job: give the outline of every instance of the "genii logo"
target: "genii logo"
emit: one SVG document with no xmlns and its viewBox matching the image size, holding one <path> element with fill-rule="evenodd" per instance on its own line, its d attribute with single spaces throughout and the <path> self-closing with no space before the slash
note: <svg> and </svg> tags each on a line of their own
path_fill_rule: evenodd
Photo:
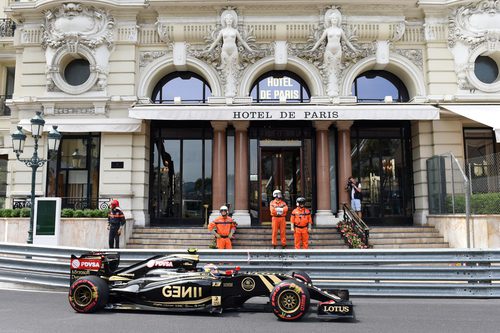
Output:
<svg viewBox="0 0 500 333">
<path fill-rule="evenodd" d="M 72 260 L 71 261 L 71 268 L 75 270 L 85 269 L 87 270 L 94 271 L 98 271 L 101 267 L 101 260 L 99 259 L 74 259 Z"/>
</svg>

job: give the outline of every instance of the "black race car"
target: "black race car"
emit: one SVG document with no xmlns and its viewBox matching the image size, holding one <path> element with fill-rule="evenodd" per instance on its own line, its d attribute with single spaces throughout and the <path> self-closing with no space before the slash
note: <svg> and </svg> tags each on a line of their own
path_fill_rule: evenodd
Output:
<svg viewBox="0 0 500 333">
<path fill-rule="evenodd" d="M 259 296 L 268 296 L 274 313 L 279 319 L 288 321 L 299 320 L 309 311 L 310 299 L 319 301 L 317 311 L 319 317 L 329 319 L 354 318 L 353 306 L 349 299 L 348 290 L 322 290 L 314 286 L 310 278 L 305 272 L 299 271 L 287 273 L 270 273 L 242 272 L 237 268 L 221 272 L 213 265 L 209 264 L 201 268 L 197 267 L 199 256 L 193 252 L 185 254 L 161 255 L 155 256 L 126 268 L 118 269 L 120 257 L 118 253 L 104 252 L 89 252 L 78 257 L 71 255 L 71 272 L 69 296 L 69 303 L 77 312 L 88 313 L 106 309 L 160 310 L 175 311 L 202 310 L 221 314 L 223 310 L 242 308 L 244 303 L 251 298 Z"/>
</svg>

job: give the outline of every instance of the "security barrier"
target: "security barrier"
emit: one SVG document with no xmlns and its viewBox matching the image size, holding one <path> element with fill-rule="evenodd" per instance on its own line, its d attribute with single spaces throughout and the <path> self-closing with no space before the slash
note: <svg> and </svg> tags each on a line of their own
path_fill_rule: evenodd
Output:
<svg viewBox="0 0 500 333">
<path fill-rule="evenodd" d="M 207 263 L 213 263 L 223 270 L 239 266 L 242 271 L 275 271 L 282 272 L 301 270 L 308 272 L 316 286 L 327 289 L 340 288 L 350 289 L 351 296 L 445 297 L 474 298 L 500 298 L 500 250 L 417 249 L 411 250 L 257 250 L 203 250 L 197 251 L 200 256 L 200 267 Z M 27 283 L 46 287 L 67 288 L 69 283 L 69 259 L 71 254 L 79 255 L 97 249 L 90 249 L 59 247 L 44 247 L 32 245 L 0 243 L 0 282 Z M 124 267 L 158 254 L 186 253 L 184 249 L 174 250 L 134 250 L 120 249 L 121 261 L 120 266 Z"/>
</svg>

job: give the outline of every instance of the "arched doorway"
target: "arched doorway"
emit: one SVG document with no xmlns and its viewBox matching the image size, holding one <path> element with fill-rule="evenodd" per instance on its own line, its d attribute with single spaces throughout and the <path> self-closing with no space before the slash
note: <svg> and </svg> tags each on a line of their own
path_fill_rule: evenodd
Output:
<svg viewBox="0 0 500 333">
<path fill-rule="evenodd" d="M 363 201 L 362 205 L 363 219 L 370 225 L 407 225 L 412 224 L 412 215 L 414 210 L 411 147 L 410 121 L 393 122 L 387 121 L 356 121 L 351 128 L 351 144 L 352 170 L 353 176 L 361 181 L 363 194 Z M 357 96 L 359 103 L 382 103 L 387 96 L 391 96 L 393 101 L 403 103 L 409 101 L 410 97 L 407 89 L 401 80 L 392 73 L 384 71 L 368 71 L 359 75 L 354 81 L 352 87 L 353 94 Z M 401 104 L 402 109 L 406 106 Z"/>
<path fill-rule="evenodd" d="M 166 226 L 178 224 L 200 226 L 205 222 L 205 214 L 207 209 L 211 209 L 212 195 L 211 175 L 212 171 L 212 129 L 209 122 L 197 121 L 151 121 L 151 152 L 149 210 L 151 225 Z M 169 104 L 177 102 L 176 99 L 185 103 L 200 104 L 206 102 L 211 93 L 210 86 L 200 75 L 190 72 L 174 72 L 163 77 L 154 88 L 151 98 L 153 103 L 160 104 Z"/>
<path fill-rule="evenodd" d="M 312 163 L 313 131 L 311 122 L 305 121 L 279 121 L 267 122 L 255 121 L 250 124 L 249 132 L 250 188 L 250 211 L 253 223 L 266 223 L 271 221 L 269 209 L 269 204 L 272 199 L 272 192 L 277 189 L 282 191 L 284 199 L 289 207 L 289 216 L 294 206 L 297 196 L 306 196 L 307 204 L 310 208 L 314 203 L 312 190 L 313 186 Z M 263 103 L 270 104 L 283 102 L 290 103 L 304 103 L 310 100 L 310 92 L 305 82 L 295 73 L 288 71 L 270 71 L 260 76 L 252 85 L 250 95 L 255 103 Z"/>
</svg>

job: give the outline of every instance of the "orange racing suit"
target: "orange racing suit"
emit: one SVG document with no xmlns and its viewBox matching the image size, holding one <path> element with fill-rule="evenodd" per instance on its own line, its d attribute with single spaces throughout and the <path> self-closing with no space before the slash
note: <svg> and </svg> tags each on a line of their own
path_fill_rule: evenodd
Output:
<svg viewBox="0 0 500 333">
<path fill-rule="evenodd" d="M 294 234 L 295 248 L 299 250 L 302 243 L 302 249 L 308 249 L 309 232 L 308 229 L 312 224 L 311 214 L 310 210 L 304 207 L 304 208 L 297 207 L 293 211 L 291 215 L 291 222 L 294 227 Z"/>
<path fill-rule="evenodd" d="M 286 215 L 288 211 L 288 207 L 284 201 L 278 198 L 275 199 L 270 202 L 270 211 L 272 218 L 272 245 L 275 246 L 277 245 L 276 236 L 277 238 L 278 228 L 280 232 L 281 245 L 284 247 L 286 246 Z M 281 214 L 278 215 L 277 208 L 282 208 L 283 210 Z"/>
<path fill-rule="evenodd" d="M 230 235 L 235 232 L 236 228 L 236 224 L 232 218 L 228 216 L 223 216 L 221 215 L 208 224 L 208 231 L 212 231 L 215 229 L 217 235 L 219 235 L 216 240 L 218 249 L 232 249 L 232 245 Z"/>
</svg>

